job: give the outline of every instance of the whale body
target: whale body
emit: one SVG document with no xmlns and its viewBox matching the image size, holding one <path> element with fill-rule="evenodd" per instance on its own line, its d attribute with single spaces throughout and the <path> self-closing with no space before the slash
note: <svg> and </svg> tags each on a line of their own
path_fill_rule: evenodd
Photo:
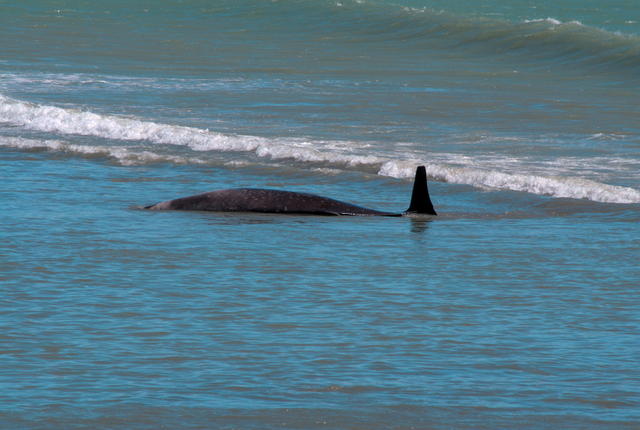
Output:
<svg viewBox="0 0 640 430">
<path fill-rule="evenodd" d="M 252 212 L 286 214 L 326 215 L 343 216 L 398 216 L 415 214 L 438 215 L 433 207 L 428 191 L 425 166 L 419 166 L 416 171 L 410 207 L 404 213 L 395 213 L 375 210 L 313 194 L 270 189 L 248 188 L 241 188 L 218 190 L 172 200 L 167 200 L 144 208 L 152 210 L 182 210 L 228 212 Z"/>
</svg>

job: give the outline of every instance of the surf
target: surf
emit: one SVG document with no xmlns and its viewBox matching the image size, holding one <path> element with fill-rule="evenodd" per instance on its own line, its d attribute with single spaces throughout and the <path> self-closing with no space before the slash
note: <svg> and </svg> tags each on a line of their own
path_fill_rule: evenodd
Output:
<svg viewBox="0 0 640 430">
<path fill-rule="evenodd" d="M 372 150 L 366 143 L 354 141 L 337 141 L 331 142 L 289 138 L 273 138 L 245 135 L 231 135 L 194 127 L 161 123 L 141 119 L 95 113 L 87 110 L 65 108 L 22 101 L 0 95 L 0 123 L 36 131 L 58 134 L 62 139 L 29 139 L 10 137 L 0 137 L 0 147 L 57 152 L 86 157 L 102 156 L 122 165 L 140 165 L 164 162 L 177 164 L 220 165 L 220 159 L 215 154 L 228 153 L 249 154 L 264 160 L 292 160 L 303 166 L 372 172 L 382 176 L 410 179 L 414 165 L 425 165 L 428 176 L 442 182 L 470 185 L 481 188 L 517 191 L 563 198 L 586 199 L 598 202 L 625 204 L 640 203 L 640 191 L 633 188 L 602 183 L 594 180 L 560 174 L 545 176 L 539 174 L 510 172 L 492 168 L 477 168 L 482 163 L 470 157 L 465 157 L 467 165 L 455 165 L 437 161 L 443 154 L 412 154 L 406 155 Z M 104 145 L 80 145 L 64 141 L 76 135 L 107 139 Z M 162 147 L 166 145 L 187 148 L 192 154 L 174 154 Z M 119 141 L 134 143 L 129 147 L 122 146 Z M 148 142 L 155 145 L 140 145 L 135 142 Z"/>
</svg>

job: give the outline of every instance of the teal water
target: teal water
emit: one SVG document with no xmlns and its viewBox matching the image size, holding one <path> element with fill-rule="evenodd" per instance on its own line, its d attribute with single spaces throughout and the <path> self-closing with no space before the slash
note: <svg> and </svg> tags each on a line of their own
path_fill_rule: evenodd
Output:
<svg viewBox="0 0 640 430">
<path fill-rule="evenodd" d="M 1 195 L 0 296 L 0 428 L 230 428 L 254 429 L 636 428 L 640 420 L 640 374 L 637 369 L 639 316 L 640 150 L 637 97 L 640 72 L 639 6 L 631 2 L 359 1 L 244 1 L 212 2 L 0 2 L 0 159 Z M 148 212 L 140 208 L 158 201 L 229 187 L 265 187 L 315 193 L 381 210 L 402 211 L 408 206 L 413 170 L 418 163 L 426 165 L 437 219 L 337 218 L 243 214 Z"/>
</svg>

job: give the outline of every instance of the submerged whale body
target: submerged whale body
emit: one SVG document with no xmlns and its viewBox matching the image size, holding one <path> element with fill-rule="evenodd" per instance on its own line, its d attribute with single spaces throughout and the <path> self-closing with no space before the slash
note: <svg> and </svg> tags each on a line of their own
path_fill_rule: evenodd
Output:
<svg viewBox="0 0 640 430">
<path fill-rule="evenodd" d="M 183 210 L 229 212 L 251 212 L 293 214 L 356 216 L 399 216 L 413 214 L 437 215 L 434 209 L 428 192 L 425 166 L 419 166 L 416 171 L 410 207 L 404 213 L 396 213 L 379 211 L 312 194 L 268 189 L 243 188 L 219 190 L 177 199 L 164 201 L 144 208 L 152 210 Z"/>
</svg>

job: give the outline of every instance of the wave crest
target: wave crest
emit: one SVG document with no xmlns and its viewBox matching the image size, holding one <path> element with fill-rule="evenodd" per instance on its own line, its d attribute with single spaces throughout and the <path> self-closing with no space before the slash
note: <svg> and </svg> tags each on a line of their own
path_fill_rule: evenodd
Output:
<svg viewBox="0 0 640 430">
<path fill-rule="evenodd" d="M 593 201 L 607 203 L 633 204 L 640 203 L 640 191 L 633 188 L 609 185 L 581 178 L 563 177 L 550 177 L 535 175 L 513 174 L 489 170 L 485 170 L 462 167 L 452 167 L 426 163 L 426 167 L 428 176 L 440 181 L 470 185 L 483 188 L 517 191 L 560 198 L 587 199 Z M 379 172 L 381 175 L 399 178 L 410 178 L 414 175 L 415 163 L 390 161 L 382 165 Z"/>
<path fill-rule="evenodd" d="M 13 148 L 30 151 L 47 151 L 63 153 L 88 157 L 101 157 L 108 158 L 119 164 L 124 166 L 143 165 L 154 163 L 195 164 L 207 164 L 206 160 L 194 157 L 185 157 L 173 155 L 156 153 L 151 151 L 139 151 L 131 148 L 112 146 L 88 145 L 83 145 L 73 144 L 58 140 L 40 140 L 15 137 L 0 137 L 0 147 Z"/>
<path fill-rule="evenodd" d="M 521 54 L 528 58 L 553 61 L 565 64 L 579 64 L 603 69 L 609 73 L 616 69 L 640 68 L 640 36 L 615 32 L 583 24 L 579 20 L 561 21 L 552 17 L 525 20 L 518 22 L 479 16 L 462 16 L 443 11 L 426 8 L 392 7 L 388 5 L 369 5 L 367 13 L 353 11 L 354 17 L 344 17 L 354 24 L 354 29 L 365 37 L 360 41 L 385 42 L 400 41 L 416 48 L 427 47 L 468 50 L 490 54 Z"/>
<path fill-rule="evenodd" d="M 426 159 L 393 159 L 387 154 L 372 153 L 368 145 L 356 142 L 324 141 L 310 141 L 299 139 L 271 139 L 257 136 L 227 135 L 197 128 L 165 124 L 71 109 L 27 103 L 0 95 L 0 122 L 21 126 L 28 129 L 65 135 L 84 135 L 116 140 L 149 142 L 157 144 L 187 147 L 194 151 L 205 152 L 208 157 L 221 152 L 248 152 L 262 158 L 294 160 L 301 163 L 311 163 L 323 167 L 355 168 L 397 178 L 412 178 L 416 164 L 426 164 L 428 176 L 441 181 L 497 189 L 519 191 L 537 194 L 614 203 L 640 203 L 640 191 L 631 188 L 609 185 L 581 178 L 507 173 L 494 170 L 484 170 L 471 167 L 450 166 L 445 163 L 433 163 Z M 184 157 L 146 149 L 142 150 L 113 145 L 77 145 L 55 140 L 44 140 L 40 141 L 17 138 L 1 138 L 0 146 L 34 150 L 39 149 L 77 154 L 105 156 L 111 158 L 124 165 L 139 164 L 154 162 L 168 162 L 180 164 L 196 164 L 207 163 L 206 157 Z M 474 160 L 470 160 L 469 165 L 475 164 Z"/>
</svg>

